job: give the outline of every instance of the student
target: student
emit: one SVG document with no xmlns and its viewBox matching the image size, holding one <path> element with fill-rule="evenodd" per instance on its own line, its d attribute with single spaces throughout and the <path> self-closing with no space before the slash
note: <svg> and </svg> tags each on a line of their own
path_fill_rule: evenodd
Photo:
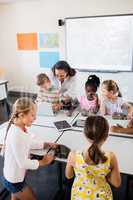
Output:
<svg viewBox="0 0 133 200">
<path fill-rule="evenodd" d="M 100 79 L 95 75 L 90 75 L 88 78 L 88 79 L 85 84 L 85 88 L 86 96 L 81 96 L 78 100 L 80 104 L 81 112 L 84 116 L 87 113 L 97 113 L 99 109 L 100 104 L 98 99 L 98 95 L 96 94 L 97 90 L 98 86 L 99 88 L 100 83 Z"/>
<path fill-rule="evenodd" d="M 10 191 L 12 195 L 12 200 L 26 200 L 24 199 L 32 200 L 36 200 L 36 198 L 31 188 L 26 184 L 25 179 L 26 172 L 28 169 L 32 170 L 36 170 L 40 166 L 44 166 L 50 164 L 54 159 L 55 158 L 51 155 L 45 155 L 42 160 L 38 161 L 39 160 L 30 160 L 29 155 L 30 149 L 34 148 L 38 149 L 45 148 L 56 148 L 56 145 L 52 143 L 44 143 L 37 141 L 29 134 L 28 133 L 26 127 L 30 127 L 35 119 L 36 117 L 36 106 L 32 101 L 31 99 L 25 98 L 20 98 L 14 103 L 12 116 L 10 120 L 8 125 L 7 130 L 5 141 L 4 156 L 4 162 L 3 177 L 1 178 L 2 182 L 6 189 Z"/>
<path fill-rule="evenodd" d="M 122 109 L 125 107 L 127 109 L 128 113 L 128 118 L 132 118 L 133 108 L 129 103 L 123 101 L 123 99 L 118 86 L 116 82 L 112 80 L 105 80 L 104 82 L 103 80 L 101 91 L 102 95 L 100 107 L 100 111 L 102 115 L 113 115 L 115 113 L 122 113 L 123 111 Z"/>
<path fill-rule="evenodd" d="M 60 89 L 60 92 L 65 99 L 68 100 L 70 98 L 74 99 L 75 97 L 76 99 L 77 94 L 76 89 L 77 85 L 76 84 L 76 70 L 70 67 L 70 65 L 65 61 L 59 61 L 53 66 L 52 70 L 53 74 L 53 80 L 57 87 L 58 88 Z"/>
<path fill-rule="evenodd" d="M 35 101 L 40 102 L 47 102 L 52 103 L 53 107 L 54 112 L 55 111 L 58 111 L 60 108 L 59 98 L 60 94 L 58 89 L 54 86 L 52 84 L 49 78 L 45 73 L 42 73 L 37 76 L 37 84 L 40 88 L 37 96 L 37 100 Z"/>
<path fill-rule="evenodd" d="M 70 152 L 69 157 L 68 155 L 68 160 L 65 173 L 67 178 L 70 179 L 75 175 L 74 183 L 73 183 L 71 196 L 71 200 L 82 199 L 82 200 L 91 199 L 113 200 L 111 189 L 109 183 L 116 187 L 120 187 L 121 179 L 120 174 L 116 157 L 113 152 L 105 152 L 102 150 L 102 146 L 106 140 L 108 136 L 109 126 L 107 121 L 104 117 L 100 116 L 90 116 L 86 119 L 85 123 L 84 132 L 86 138 L 88 142 L 88 147 L 86 147 L 83 151 L 83 152 L 76 151 Z"/>
<path fill-rule="evenodd" d="M 114 126 L 111 126 L 111 130 L 112 132 L 121 133 L 133 134 L 133 119 L 131 119 L 128 124 L 127 127 L 124 127 L 118 124 L 116 126 L 112 125 Z"/>
</svg>

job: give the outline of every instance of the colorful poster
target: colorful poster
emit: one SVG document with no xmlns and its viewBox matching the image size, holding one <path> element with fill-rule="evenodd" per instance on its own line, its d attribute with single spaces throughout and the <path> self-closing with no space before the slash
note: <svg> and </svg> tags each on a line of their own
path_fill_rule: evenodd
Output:
<svg viewBox="0 0 133 200">
<path fill-rule="evenodd" d="M 39 48 L 59 48 L 59 38 L 57 33 L 39 33 Z"/>
<path fill-rule="evenodd" d="M 41 52 L 39 53 L 40 61 L 40 67 L 43 68 L 52 68 L 55 63 L 59 60 L 59 52 Z"/>
<path fill-rule="evenodd" d="M 17 44 L 18 50 L 35 50 L 39 49 L 36 47 L 38 46 L 37 41 L 37 33 L 18 33 L 17 36 Z"/>
</svg>

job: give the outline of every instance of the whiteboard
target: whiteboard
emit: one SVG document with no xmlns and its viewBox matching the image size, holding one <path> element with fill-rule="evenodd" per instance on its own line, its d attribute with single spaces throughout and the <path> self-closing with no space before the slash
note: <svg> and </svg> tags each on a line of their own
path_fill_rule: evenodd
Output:
<svg viewBox="0 0 133 200">
<path fill-rule="evenodd" d="M 72 67 L 82 70 L 86 70 L 91 71 L 91 70 L 102 71 L 132 71 L 132 67 L 133 45 L 133 15 L 120 15 L 118 16 L 104 16 L 76 18 L 66 18 L 66 59 Z"/>
</svg>

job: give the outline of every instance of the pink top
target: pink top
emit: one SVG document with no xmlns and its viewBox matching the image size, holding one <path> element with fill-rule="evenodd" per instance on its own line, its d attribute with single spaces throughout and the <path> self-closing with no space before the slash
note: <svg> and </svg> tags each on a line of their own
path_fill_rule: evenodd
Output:
<svg viewBox="0 0 133 200">
<path fill-rule="evenodd" d="M 80 98 L 78 99 L 82 110 L 83 109 L 84 109 L 88 111 L 92 109 L 95 109 L 97 106 L 97 99 L 96 98 L 93 100 L 89 101 L 86 96 L 80 96 L 82 97 L 78 97 Z"/>
</svg>

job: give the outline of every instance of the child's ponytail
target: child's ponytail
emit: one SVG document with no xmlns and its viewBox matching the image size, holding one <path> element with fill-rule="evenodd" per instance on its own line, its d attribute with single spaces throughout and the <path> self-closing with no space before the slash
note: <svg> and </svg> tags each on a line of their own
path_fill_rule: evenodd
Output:
<svg viewBox="0 0 133 200">
<path fill-rule="evenodd" d="M 16 114 L 13 114 L 10 119 L 8 123 L 8 126 L 7 126 L 5 140 L 6 140 L 7 135 L 10 128 L 13 123 L 16 116 L 14 115 Z"/>
<path fill-rule="evenodd" d="M 104 117 L 100 116 L 90 116 L 86 119 L 84 129 L 84 133 L 86 137 L 87 138 L 91 140 L 92 144 L 88 150 L 88 154 L 90 159 L 96 164 L 98 164 L 100 162 L 104 163 L 107 159 L 103 152 L 101 151 L 100 147 L 103 141 L 107 138 L 109 129 L 109 126 L 107 121 Z"/>
<path fill-rule="evenodd" d="M 97 164 L 101 161 L 103 164 L 107 159 L 107 158 L 104 154 L 99 148 L 97 143 L 94 142 L 90 147 L 88 150 L 89 156 L 92 161 L 96 164 Z"/>
<path fill-rule="evenodd" d="M 7 126 L 5 135 L 4 140 L 3 146 L 2 147 L 0 155 L 1 153 L 1 156 L 4 156 L 5 152 L 6 139 L 8 134 L 8 132 L 10 128 L 13 123 L 15 118 L 15 114 L 12 114 L 12 115 L 9 121 Z"/>
</svg>

